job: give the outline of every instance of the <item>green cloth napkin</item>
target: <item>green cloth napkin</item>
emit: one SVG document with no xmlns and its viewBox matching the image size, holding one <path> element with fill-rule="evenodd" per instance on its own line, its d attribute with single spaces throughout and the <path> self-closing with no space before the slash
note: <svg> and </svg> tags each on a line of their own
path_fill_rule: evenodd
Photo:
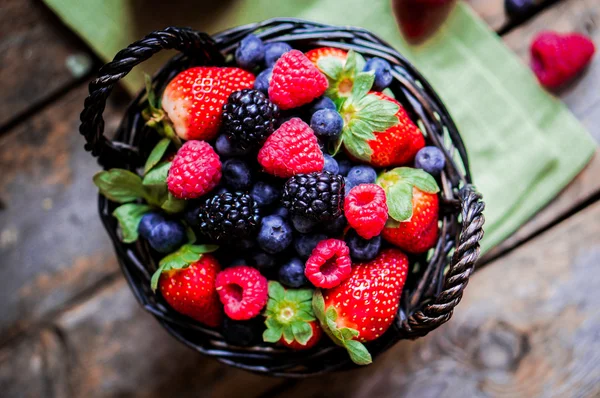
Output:
<svg viewBox="0 0 600 398">
<path fill-rule="evenodd" d="M 224 0 L 220 2 L 186 2 L 176 7 L 157 0 L 44 0 L 47 4 L 105 60 L 110 60 L 117 51 L 151 31 L 170 25 L 187 26 L 213 33 L 238 25 L 279 16 L 297 17 L 333 24 L 359 26 L 371 30 L 389 42 L 415 64 L 435 88 L 449 109 L 461 132 L 469 153 L 474 181 L 486 200 L 486 232 L 482 247 L 485 252 L 507 237 L 545 205 L 583 168 L 595 151 L 595 142 L 562 103 L 544 91 L 529 70 L 473 12 L 467 5 L 460 3 L 437 34 L 424 45 L 413 48 L 402 39 L 392 13 L 390 0 L 309 0 L 287 1 L 257 0 Z M 161 58 L 144 65 L 125 82 L 130 91 L 142 87 L 141 70 L 151 71 L 172 54 L 166 54 Z"/>
</svg>

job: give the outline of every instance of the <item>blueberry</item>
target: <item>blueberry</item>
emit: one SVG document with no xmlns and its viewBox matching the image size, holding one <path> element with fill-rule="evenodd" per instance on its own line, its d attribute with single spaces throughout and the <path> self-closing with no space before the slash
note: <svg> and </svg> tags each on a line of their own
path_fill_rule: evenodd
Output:
<svg viewBox="0 0 600 398">
<path fill-rule="evenodd" d="M 278 253 L 284 251 L 292 242 L 293 237 L 292 234 L 292 228 L 281 216 L 271 215 L 262 219 L 260 228 L 257 239 L 259 246 L 265 251 L 272 254 Z"/>
<path fill-rule="evenodd" d="M 282 42 L 271 43 L 265 44 L 265 65 L 268 67 L 272 67 L 279 58 L 285 53 L 293 49 L 289 44 Z"/>
<path fill-rule="evenodd" d="M 274 185 L 265 182 L 259 181 L 252 188 L 251 193 L 250 193 L 256 204 L 260 207 L 268 206 L 274 203 L 280 198 L 281 192 L 279 188 Z"/>
<path fill-rule="evenodd" d="M 293 226 L 298 232 L 303 233 L 310 233 L 317 224 L 318 223 L 312 220 L 301 216 L 294 215 L 291 217 L 291 221 Z"/>
<path fill-rule="evenodd" d="M 294 247 L 297 253 L 301 257 L 299 258 L 308 259 L 312 253 L 313 250 L 321 240 L 327 240 L 327 236 L 323 234 L 308 234 L 306 235 L 301 235 L 296 238 L 294 242 Z"/>
<path fill-rule="evenodd" d="M 265 331 L 264 318 L 259 316 L 251 319 L 250 320 L 240 321 L 233 320 L 227 317 L 224 318 L 222 333 L 225 340 L 230 344 L 240 346 L 251 346 L 262 342 L 262 333 Z"/>
<path fill-rule="evenodd" d="M 343 176 L 347 176 L 348 173 L 352 167 L 352 162 L 346 159 L 343 159 L 338 161 L 339 170 L 339 174 Z"/>
<path fill-rule="evenodd" d="M 251 171 L 248 165 L 240 159 L 229 159 L 223 163 L 222 167 L 223 171 L 223 179 L 225 184 L 230 188 L 237 191 L 243 191 L 249 189 L 252 183 Z"/>
<path fill-rule="evenodd" d="M 368 60 L 364 68 L 364 71 L 373 71 L 375 75 L 373 89 L 377 91 L 381 91 L 388 87 L 391 83 L 393 79 L 391 72 L 391 67 L 389 63 L 383 59 L 375 57 Z"/>
<path fill-rule="evenodd" d="M 244 69 L 251 69 L 257 66 L 264 60 L 265 52 L 263 41 L 253 34 L 250 34 L 240 41 L 239 45 L 235 52 L 235 56 L 237 65 Z"/>
<path fill-rule="evenodd" d="M 318 98 L 311 103 L 309 113 L 312 115 L 316 112 L 320 110 L 325 109 L 336 110 L 336 106 L 334 102 L 328 97 L 323 96 L 323 97 Z"/>
<path fill-rule="evenodd" d="M 421 149 L 417 154 L 415 160 L 415 167 L 423 170 L 430 174 L 435 175 L 439 175 L 445 166 L 445 157 L 442 151 L 436 147 L 432 146 L 428 146 Z"/>
<path fill-rule="evenodd" d="M 254 266 L 260 270 L 267 270 L 275 267 L 276 263 L 276 258 L 272 255 L 268 253 L 261 251 L 257 251 L 252 254 L 251 260 Z"/>
<path fill-rule="evenodd" d="M 377 177 L 377 173 L 372 167 L 364 165 L 360 165 L 351 168 L 347 175 L 346 182 L 346 192 L 348 192 L 354 187 L 358 185 L 363 184 L 375 183 Z"/>
<path fill-rule="evenodd" d="M 264 93 L 264 94 L 268 94 L 268 90 L 272 74 L 272 68 L 268 68 L 259 73 L 255 80 L 254 86 L 254 90 L 255 89 Z"/>
<path fill-rule="evenodd" d="M 148 239 L 153 228 L 160 223 L 166 221 L 163 215 L 157 212 L 149 212 L 142 217 L 138 227 L 138 234 L 147 239 Z"/>
<path fill-rule="evenodd" d="M 310 125 L 311 128 L 318 137 L 329 139 L 336 139 L 341 134 L 344 123 L 343 119 L 337 111 L 329 109 L 322 109 L 317 111 L 312 115 Z"/>
<path fill-rule="evenodd" d="M 170 253 L 176 250 L 185 242 L 186 236 L 185 227 L 180 222 L 173 220 L 166 220 L 159 223 L 152 229 L 148 238 L 148 242 L 153 249 L 161 253 Z"/>
<path fill-rule="evenodd" d="M 324 155 L 324 166 L 323 171 L 325 171 L 329 172 L 333 174 L 339 174 L 339 167 L 337 162 L 332 156 L 325 154 Z"/>
<path fill-rule="evenodd" d="M 348 246 L 352 260 L 359 262 L 367 262 L 373 260 L 379 252 L 381 247 L 381 236 L 377 236 L 371 239 L 365 239 L 359 236 L 354 230 L 350 230 L 346 235 L 344 239 Z"/>
<path fill-rule="evenodd" d="M 191 227 L 199 227 L 200 224 L 199 215 L 202 210 L 202 206 L 200 205 L 196 205 L 192 206 L 189 206 L 183 214 L 183 218 L 186 223 Z"/>
<path fill-rule="evenodd" d="M 215 144 L 215 149 L 218 154 L 222 157 L 226 158 L 230 157 L 239 156 L 246 154 L 246 152 L 240 148 L 235 147 L 233 143 L 229 140 L 225 134 L 222 134 L 217 137 Z"/>
<path fill-rule="evenodd" d="M 286 218 L 289 216 L 289 210 L 285 207 L 282 206 L 282 207 L 277 208 L 273 213 L 273 215 L 276 215 L 281 217 L 285 219 Z"/>
<path fill-rule="evenodd" d="M 507 15 L 512 19 L 521 19 L 525 17 L 531 13 L 534 7 L 534 3 L 533 0 L 505 0 L 505 10 Z"/>
<path fill-rule="evenodd" d="M 307 279 L 304 272 L 305 266 L 303 261 L 297 258 L 292 258 L 289 262 L 283 265 L 279 270 L 279 280 L 283 285 L 294 288 L 298 288 L 308 284 L 308 280 Z"/>
<path fill-rule="evenodd" d="M 336 236 L 342 234 L 347 224 L 347 221 L 344 215 L 342 215 L 337 218 L 324 224 L 323 225 L 323 231 L 330 236 Z"/>
</svg>

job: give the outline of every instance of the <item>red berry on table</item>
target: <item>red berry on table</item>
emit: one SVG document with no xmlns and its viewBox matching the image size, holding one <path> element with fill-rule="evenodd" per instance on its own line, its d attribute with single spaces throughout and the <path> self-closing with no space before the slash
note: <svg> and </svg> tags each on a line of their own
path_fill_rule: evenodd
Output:
<svg viewBox="0 0 600 398">
<path fill-rule="evenodd" d="M 284 110 L 298 107 L 309 103 L 324 94 L 328 86 L 327 78 L 317 69 L 303 53 L 297 50 L 291 50 L 280 57 L 273 66 L 273 70 L 268 92 L 271 101 Z"/>
<path fill-rule="evenodd" d="M 318 61 L 326 57 L 331 57 L 336 58 L 344 62 L 345 62 L 348 54 L 346 51 L 338 48 L 330 47 L 323 47 L 319 48 L 313 49 L 305 53 L 306 57 L 316 66 L 318 67 Z"/>
<path fill-rule="evenodd" d="M 373 260 L 367 263 L 355 264 L 349 277 L 338 286 L 332 289 L 317 290 L 313 298 L 313 307 L 315 315 L 319 320 L 326 333 L 333 339 L 335 343 L 346 348 L 355 363 L 365 365 L 372 361 L 369 352 L 361 343 L 377 339 L 391 326 L 396 316 L 402 291 L 406 280 L 408 269 L 408 257 L 397 249 L 385 249 Z"/>
<path fill-rule="evenodd" d="M 542 32 L 536 36 L 531 45 L 531 66 L 539 81 L 543 86 L 551 89 L 559 87 L 575 78 L 591 61 L 595 51 L 594 43 L 587 37 L 583 35 L 575 33 L 562 35 L 555 32 Z"/>
<path fill-rule="evenodd" d="M 351 262 L 349 249 L 344 241 L 336 239 L 328 239 L 318 243 L 305 265 L 305 274 L 309 281 L 315 286 L 325 288 L 332 288 L 339 285 L 350 275 L 352 266 Z"/>
<path fill-rule="evenodd" d="M 257 269 L 243 265 L 225 269 L 218 274 L 216 280 L 216 287 L 220 300 L 223 304 L 225 313 L 229 318 L 236 320 L 246 320 L 254 317 L 260 314 L 267 302 L 268 292 L 267 280 Z"/>
<path fill-rule="evenodd" d="M 227 101 L 230 94 L 241 89 L 252 88 L 255 80 L 254 74 L 238 68 L 226 67 L 193 67 L 180 73 L 168 84 L 163 93 L 161 106 L 167 114 L 178 136 L 185 140 L 209 140 L 215 137 L 221 123 L 222 107 Z"/>
<path fill-rule="evenodd" d="M 322 171 L 324 164 L 324 158 L 315 135 L 311 128 L 299 118 L 293 118 L 284 123 L 273 133 L 268 137 L 265 143 L 258 153 L 258 161 L 266 172 L 277 177 L 288 178 L 301 173 L 308 173 Z"/>
<path fill-rule="evenodd" d="M 167 185 L 169 190 L 176 198 L 183 199 L 191 199 L 200 197 L 213 189 L 219 182 L 222 176 L 220 158 L 209 143 L 202 141 L 188 141 L 180 148 L 172 162 L 167 178 Z"/>
<path fill-rule="evenodd" d="M 361 184 L 351 189 L 348 195 L 345 199 L 344 212 L 350 226 L 364 239 L 370 239 L 380 234 L 383 229 L 388 218 L 388 211 L 385 192 L 381 187 L 375 184 Z"/>
</svg>

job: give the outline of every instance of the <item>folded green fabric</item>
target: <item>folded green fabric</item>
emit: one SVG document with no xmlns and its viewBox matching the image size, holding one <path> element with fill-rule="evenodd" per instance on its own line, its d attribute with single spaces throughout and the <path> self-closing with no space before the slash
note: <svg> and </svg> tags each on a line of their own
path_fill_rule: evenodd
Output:
<svg viewBox="0 0 600 398">
<path fill-rule="evenodd" d="M 411 47 L 401 37 L 388 0 L 314 0 L 290 1 L 254 0 L 229 0 L 217 5 L 189 1 L 176 9 L 162 2 L 126 0 L 88 0 L 83 4 L 78 0 L 44 0 L 47 4 L 105 60 L 110 60 L 116 52 L 150 31 L 170 25 L 187 26 L 212 33 L 234 26 L 278 16 L 298 17 L 332 24 L 360 26 L 372 31 L 386 40 L 415 64 L 435 88 L 446 104 L 457 124 L 468 149 L 474 181 L 486 200 L 486 234 L 482 246 L 485 252 L 506 238 L 553 198 L 587 163 L 595 151 L 595 143 L 564 105 L 540 88 L 531 72 L 473 12 L 467 5 L 460 3 L 437 34 L 423 46 Z M 130 91 L 141 88 L 141 70 L 152 71 L 171 54 L 165 54 L 136 70 L 126 83 Z"/>
</svg>

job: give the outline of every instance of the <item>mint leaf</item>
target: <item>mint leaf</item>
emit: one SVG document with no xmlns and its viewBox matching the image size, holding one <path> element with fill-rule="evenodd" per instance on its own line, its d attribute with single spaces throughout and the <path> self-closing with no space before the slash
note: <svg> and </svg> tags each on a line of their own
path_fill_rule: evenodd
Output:
<svg viewBox="0 0 600 398">
<path fill-rule="evenodd" d="M 279 282 L 275 281 L 269 281 L 268 286 L 268 293 L 269 297 L 277 301 L 280 301 L 284 299 L 286 293 L 284 288 L 283 287 Z"/>
<path fill-rule="evenodd" d="M 412 201 L 413 197 L 413 187 L 409 183 L 398 182 L 386 188 L 386 200 L 388 208 L 389 216 L 395 220 L 401 222 L 410 220 L 413 213 L 413 205 Z"/>
<path fill-rule="evenodd" d="M 375 77 L 374 72 L 361 72 L 356 75 L 352 89 L 352 98 L 362 98 L 367 95 L 371 88 L 374 82 Z"/>
<path fill-rule="evenodd" d="M 159 164 L 151 170 L 146 174 L 143 180 L 143 185 L 147 186 L 156 185 L 165 185 L 169 170 L 171 166 L 171 162 L 164 162 Z"/>
<path fill-rule="evenodd" d="M 160 207 L 168 200 L 169 196 L 166 180 L 171 163 L 169 162 L 163 162 L 151 169 L 145 176 L 143 180 L 144 189 L 146 193 L 146 198 L 150 204 Z"/>
<path fill-rule="evenodd" d="M 369 352 L 365 346 L 361 343 L 355 340 L 344 340 L 344 346 L 347 350 L 349 354 L 351 359 L 355 364 L 362 365 L 367 365 L 372 363 L 372 358 Z"/>
<path fill-rule="evenodd" d="M 93 178 L 93 183 L 99 188 L 100 193 L 112 201 L 119 203 L 124 203 L 131 202 L 137 199 L 146 197 L 142 184 L 141 178 L 136 174 L 130 171 L 122 169 L 112 169 L 107 171 L 102 171 L 96 174 Z"/>
<path fill-rule="evenodd" d="M 312 328 L 310 324 L 306 322 L 299 321 L 292 323 L 291 328 L 294 338 L 299 344 L 305 345 L 312 336 L 313 332 Z"/>
<path fill-rule="evenodd" d="M 167 197 L 160 207 L 167 212 L 171 214 L 182 212 L 185 208 L 187 204 L 186 200 L 179 199 L 175 197 L 169 192 L 167 195 Z"/>
<path fill-rule="evenodd" d="M 333 80 L 337 80 L 342 73 L 343 69 L 344 62 L 340 59 L 336 57 L 330 56 L 325 56 L 327 57 L 322 57 L 318 60 L 317 65 L 320 70 L 329 78 Z"/>
<path fill-rule="evenodd" d="M 164 155 L 169 146 L 171 142 L 168 138 L 162 138 L 153 149 L 148 157 L 144 167 L 144 174 L 147 174 L 154 166 L 158 164 Z"/>
<path fill-rule="evenodd" d="M 138 239 L 138 228 L 140 221 L 144 214 L 151 210 L 151 207 L 147 205 L 141 204 L 127 203 L 129 204 L 124 204 L 116 208 L 112 214 L 118 221 L 123 234 L 123 243 L 132 243 Z"/>
<path fill-rule="evenodd" d="M 403 181 L 408 183 L 411 185 L 416 187 L 422 191 L 429 193 L 436 193 L 440 190 L 438 185 L 434 178 L 428 173 L 421 169 L 412 168 L 408 167 L 400 167 L 392 170 L 392 172 L 399 176 Z"/>
</svg>

